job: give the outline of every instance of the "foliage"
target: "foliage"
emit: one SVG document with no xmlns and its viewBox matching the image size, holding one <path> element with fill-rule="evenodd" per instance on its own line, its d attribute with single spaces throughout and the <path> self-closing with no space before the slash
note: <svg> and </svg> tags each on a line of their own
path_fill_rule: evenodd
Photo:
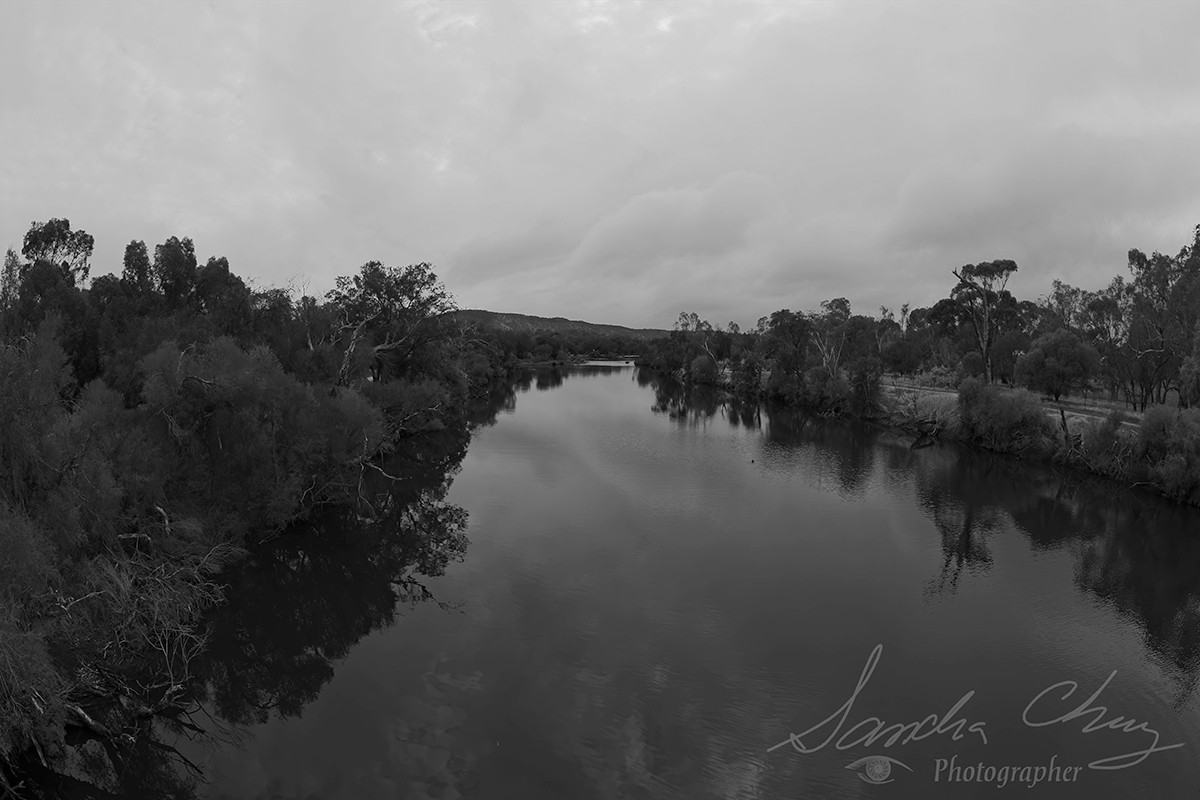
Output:
<svg viewBox="0 0 1200 800">
<path fill-rule="evenodd" d="M 1198 324 L 1193 338 L 1191 354 L 1183 361 L 1180 369 L 1179 384 L 1180 402 L 1186 406 L 1200 406 L 1200 324 Z"/>
<path fill-rule="evenodd" d="M 692 380 L 698 383 L 715 383 L 718 377 L 718 371 L 717 366 L 713 359 L 707 355 L 697 355 L 690 365 L 689 375 Z"/>
<path fill-rule="evenodd" d="M 1053 426 L 1037 397 L 1026 390 L 1007 391 L 995 386 L 986 385 L 976 378 L 966 378 L 959 387 L 958 406 L 962 437 L 992 450 L 1019 453 L 1044 450 L 1053 433 Z"/>
<path fill-rule="evenodd" d="M 1137 454 L 1141 462 L 1142 472 L 1168 495 L 1193 504 L 1200 503 L 1200 409 L 1186 409 L 1178 411 L 1157 407 L 1146 412 L 1139 427 Z"/>
<path fill-rule="evenodd" d="M 1134 453 L 1133 437 L 1125 432 L 1125 423 L 1128 415 L 1116 408 L 1102 420 L 1091 419 L 1086 423 L 1078 444 L 1078 457 L 1083 466 L 1094 472 L 1113 477 L 1124 478 L 1128 476 Z"/>
<path fill-rule="evenodd" d="M 1017 264 L 1009 259 L 965 265 L 952 273 L 959 280 L 950 297 L 960 304 L 974 331 L 976 344 L 984 366 L 984 380 L 990 384 L 993 379 L 992 348 L 1001 329 L 1004 306 L 1013 304 L 1012 296 L 1004 289 L 1008 281 L 1017 270 Z"/>
<path fill-rule="evenodd" d="M 454 304 L 428 264 L 396 270 L 371 262 L 322 301 L 279 289 L 253 290 L 219 256 L 199 266 L 193 241 L 173 236 L 152 250 L 136 239 L 126 247 L 120 275 L 102 275 L 85 288 L 93 240 L 61 219 L 32 225 L 21 256 L 9 250 L 0 277 L 0 462 L 0 767 L 31 746 L 54 763 L 67 724 L 89 731 L 117 750 L 131 746 L 118 733 L 176 703 L 204 642 L 197 626 L 201 612 L 220 598 L 214 576 L 241 547 L 273 536 L 322 505 L 375 514 L 383 510 L 369 488 L 390 480 L 379 461 L 414 434 L 466 430 L 470 380 L 494 381 L 506 352 L 485 343 L 471 346 L 445 313 Z M 355 313 L 361 328 L 361 349 L 346 333 Z"/>
<path fill-rule="evenodd" d="M 1056 402 L 1073 389 L 1083 387 L 1099 369 L 1100 357 L 1095 348 L 1083 342 L 1072 332 L 1064 329 L 1043 335 L 1034 342 L 1030 351 L 1019 358 L 1016 367 L 1016 379 L 1022 384 L 1052 396 Z"/>
<path fill-rule="evenodd" d="M 371 375 L 375 381 L 406 375 L 423 348 L 444 337 L 450 324 L 444 317 L 454 309 L 454 302 L 427 262 L 402 268 L 387 267 L 373 260 L 364 265 L 356 275 L 338 278 L 336 288 L 327 296 L 338 322 L 339 337 L 344 338 L 347 356 L 338 380 L 339 385 L 347 385 L 350 378 L 350 357 L 361 342 L 371 349 Z"/>
<path fill-rule="evenodd" d="M 68 219 L 52 219 L 45 223 L 34 222 L 23 238 L 22 255 L 34 264 L 46 263 L 60 270 L 72 285 L 86 281 L 90 271 L 89 261 L 94 249 L 94 238 L 83 230 L 73 231 Z"/>
</svg>

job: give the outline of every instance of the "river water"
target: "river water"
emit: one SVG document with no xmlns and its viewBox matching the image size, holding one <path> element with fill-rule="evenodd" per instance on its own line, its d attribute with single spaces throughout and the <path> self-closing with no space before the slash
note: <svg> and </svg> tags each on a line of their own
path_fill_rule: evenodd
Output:
<svg viewBox="0 0 1200 800">
<path fill-rule="evenodd" d="M 910 451 L 906 438 L 869 427 L 725 401 L 711 392 L 689 391 L 629 366 L 593 366 L 541 372 L 520 384 L 495 419 L 449 457 L 416 454 L 409 506 L 397 506 L 393 531 L 366 535 L 344 521 L 281 542 L 251 559 L 233 578 L 229 604 L 215 615 L 203 739 L 179 747 L 207 776 L 199 794 L 212 798 L 482 798 L 486 800 L 570 800 L 589 798 L 1095 798 L 1171 800 L 1196 796 L 1200 782 L 1200 513 L 1091 479 L 945 446 Z"/>
</svg>

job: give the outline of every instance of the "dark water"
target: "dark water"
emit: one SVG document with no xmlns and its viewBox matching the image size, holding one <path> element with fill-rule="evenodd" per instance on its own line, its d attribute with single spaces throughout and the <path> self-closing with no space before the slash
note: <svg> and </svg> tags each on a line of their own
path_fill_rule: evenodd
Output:
<svg viewBox="0 0 1200 800">
<path fill-rule="evenodd" d="M 218 738 L 180 746 L 207 774 L 201 795 L 214 798 L 471 798 L 526 800 L 593 798 L 1186 798 L 1200 788 L 1200 515 L 1155 499 L 1046 469 L 940 447 L 911 451 L 903 438 L 871 428 L 721 402 L 711 393 L 688 394 L 628 367 L 542 372 L 517 392 L 497 421 L 447 453 L 410 454 L 413 478 L 390 512 L 397 524 L 360 530 L 344 519 L 258 554 L 234 579 L 231 603 L 216 616 L 204 726 Z M 868 783 L 881 761 L 847 770 L 857 759 L 894 758 L 886 786 Z M 890 747 L 872 719 L 911 726 Z M 1095 768 L 1155 744 L 1168 750 Z M 989 783 L 969 780 L 979 764 L 994 768 Z M 840 720 L 869 663 L 875 667 Z"/>
</svg>

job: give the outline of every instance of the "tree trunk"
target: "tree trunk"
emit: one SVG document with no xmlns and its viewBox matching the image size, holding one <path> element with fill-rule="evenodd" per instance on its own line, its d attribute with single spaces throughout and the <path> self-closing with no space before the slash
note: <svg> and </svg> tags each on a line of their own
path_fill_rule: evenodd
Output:
<svg viewBox="0 0 1200 800">
<path fill-rule="evenodd" d="M 349 343 L 345 352 L 336 383 L 337 386 L 348 386 L 353 356 L 368 321 L 364 320 L 354 329 Z"/>
</svg>

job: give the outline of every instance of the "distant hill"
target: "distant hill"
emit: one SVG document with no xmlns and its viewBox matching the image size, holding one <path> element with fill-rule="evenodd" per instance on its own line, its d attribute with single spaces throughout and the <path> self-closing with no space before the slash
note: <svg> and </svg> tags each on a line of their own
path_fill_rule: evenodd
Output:
<svg viewBox="0 0 1200 800">
<path fill-rule="evenodd" d="M 548 318 L 522 314 L 497 312 L 482 310 L 461 310 L 452 313 L 460 322 L 473 323 L 483 328 L 533 332 L 540 330 L 550 330 L 564 334 L 621 335 L 646 340 L 668 335 L 669 331 L 654 329 L 634 329 L 616 325 L 592 323 L 568 319 L 561 317 Z"/>
</svg>

